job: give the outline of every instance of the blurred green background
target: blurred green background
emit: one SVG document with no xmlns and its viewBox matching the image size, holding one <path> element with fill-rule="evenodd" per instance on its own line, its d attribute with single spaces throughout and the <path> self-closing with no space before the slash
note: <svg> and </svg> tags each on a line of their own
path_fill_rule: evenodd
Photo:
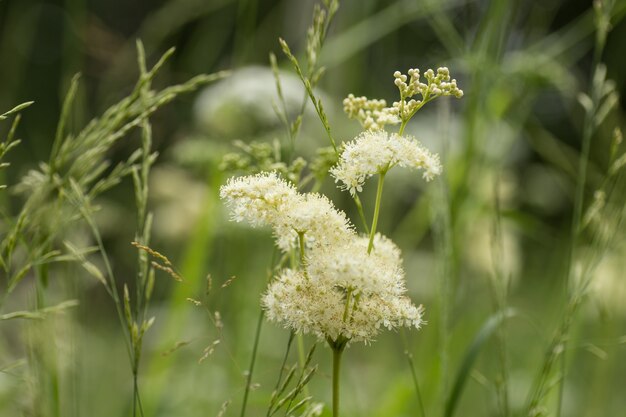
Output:
<svg viewBox="0 0 626 417">
<path fill-rule="evenodd" d="M 319 59 L 328 69 L 318 88 L 338 140 L 348 140 L 358 134 L 360 126 L 343 115 L 341 101 L 349 93 L 394 101 L 393 72 L 447 66 L 465 93 L 463 100 L 441 99 L 421 111 L 406 129 L 443 157 L 452 236 L 451 257 L 446 259 L 431 225 L 440 221 L 441 195 L 411 172 L 389 173 L 379 228 L 402 248 L 410 297 L 425 306 L 427 326 L 408 335 L 428 416 L 441 415 L 452 381 L 473 338 L 494 310 L 489 282 L 498 268 L 509 283 L 508 304 L 520 313 L 506 324 L 511 404 L 515 411 L 523 405 L 564 307 L 563 267 L 569 254 L 571 218 L 584 112 L 576 97 L 590 88 L 595 28 L 593 7 L 585 0 L 399 1 L 360 0 L 342 2 Z M 218 169 L 223 155 L 234 150 L 231 142 L 284 138 L 284 131 L 271 108 L 276 99 L 268 57 L 271 50 L 279 57 L 287 102 L 297 111 L 304 89 L 279 50 L 278 37 L 286 39 L 294 52 L 302 53 L 315 2 L 259 0 L 87 1 L 1 0 L 0 5 L 0 110 L 5 111 L 26 100 L 36 101 L 24 114 L 17 134 L 24 142 L 7 157 L 12 167 L 2 171 L 2 183 L 13 184 L 49 155 L 64 96 L 74 73 L 83 74 L 68 130 L 75 132 L 130 91 L 137 76 L 135 39 L 143 40 L 151 64 L 172 45 L 177 51 L 154 82 L 158 87 L 180 82 L 198 74 L 232 68 L 232 76 L 199 92 L 183 96 L 152 116 L 155 146 L 160 155 L 152 171 L 150 209 L 155 213 L 153 248 L 169 256 L 185 279 L 181 284 L 160 273 L 150 314 L 157 318 L 146 339 L 139 383 L 146 416 L 215 416 L 224 400 L 233 400 L 226 414 L 238 416 L 259 308 L 272 255 L 270 232 L 230 223 L 217 194 L 229 174 Z M 132 395 L 131 377 L 121 331 L 110 299 L 99 283 L 74 265 L 53 269 L 48 289 L 51 300 L 78 299 L 81 305 L 35 325 L 19 321 L 0 321 L 0 416 L 130 416 Z M 619 238 L 599 263 L 588 298 L 577 315 L 568 349 L 563 411 L 564 416 L 620 416 L 626 408 L 623 386 L 626 375 L 626 295 L 624 230 L 618 230 Z M 399 334 L 386 333 L 370 346 L 353 345 L 345 356 L 342 407 L 346 416 L 418 416 L 416 401 Z M 130 246 L 135 228 L 132 181 L 128 179 L 99 199 L 98 221 L 117 276 L 132 283 L 136 250 Z M 264 324 L 248 415 L 264 415 L 289 335 L 273 324 Z M 496 344 L 485 343 L 461 398 L 457 416 L 497 416 L 493 383 L 498 371 Z M 622 98 L 626 89 L 626 1 L 616 1 L 602 61 Z M 586 199 L 588 205 L 606 170 L 613 127 L 624 124 L 624 107 L 622 99 L 593 134 Z M 311 105 L 307 108 L 296 152 L 308 158 L 328 141 Z M 330 402 L 330 350 L 319 345 L 314 360 L 321 368 L 309 388 L 316 401 Z M 3 312 L 32 308 L 34 296 L 31 276 L 3 303 Z M 215 288 L 206 303 L 221 314 L 224 335 L 218 336 L 210 313 L 186 300 L 203 298 L 208 273 Z M 350 198 L 327 179 L 321 189 L 358 224 Z M 115 146 L 109 158 L 120 161 L 140 145 L 137 131 Z M 38 374 L 30 364 L 34 346 L 43 346 L 54 372 Z M 38 384 L 50 384 L 60 401 L 57 415 L 40 401 Z M 22 201 L 9 190 L 0 192 L 2 214 L 14 215 Z M 371 216 L 374 193 L 371 184 L 362 195 L 367 215 Z M 219 337 L 222 341 L 208 358 L 199 363 L 205 348 Z M 450 333 L 443 342 L 440 329 L 446 321 Z M 74 233 L 88 245 L 88 235 L 78 228 Z M 499 243 L 494 245 L 494 227 L 499 225 Z M 236 277 L 227 288 L 218 288 L 232 276 Z"/>
</svg>

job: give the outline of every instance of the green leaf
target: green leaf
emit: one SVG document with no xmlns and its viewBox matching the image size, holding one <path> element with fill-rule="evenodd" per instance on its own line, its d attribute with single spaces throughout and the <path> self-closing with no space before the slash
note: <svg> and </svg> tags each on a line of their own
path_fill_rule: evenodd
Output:
<svg viewBox="0 0 626 417">
<path fill-rule="evenodd" d="M 483 347 L 497 328 L 507 319 L 518 315 L 513 309 L 508 309 L 501 312 L 498 312 L 489 317 L 477 333 L 472 343 L 469 347 L 461 364 L 457 373 L 451 393 L 446 403 L 444 417 L 452 417 L 458 404 L 468 377 L 470 375 L 477 357 Z"/>
</svg>

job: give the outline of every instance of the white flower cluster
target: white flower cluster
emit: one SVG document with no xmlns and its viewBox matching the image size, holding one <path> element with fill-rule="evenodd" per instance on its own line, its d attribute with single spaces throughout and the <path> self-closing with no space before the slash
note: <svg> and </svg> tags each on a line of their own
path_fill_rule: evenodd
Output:
<svg viewBox="0 0 626 417">
<path fill-rule="evenodd" d="M 274 230 L 278 246 L 285 250 L 292 249 L 299 235 L 306 239 L 306 256 L 301 270 L 285 269 L 277 276 L 263 295 L 262 303 L 267 312 L 267 317 L 299 332 L 316 334 L 320 339 L 370 342 L 382 328 L 419 327 L 422 322 L 422 307 L 416 307 L 407 296 L 400 251 L 390 240 L 380 235 L 375 235 L 373 252 L 368 253 L 368 238 L 357 236 L 343 212 L 338 211 L 326 197 L 316 193 L 302 194 L 275 173 L 263 173 L 256 175 L 231 179 L 220 189 L 220 194 L 232 211 L 233 221 L 247 220 L 253 225 L 270 225 Z"/>
<path fill-rule="evenodd" d="M 401 136 L 381 131 L 376 132 L 366 131 L 350 142 L 346 143 L 337 165 L 330 170 L 331 175 L 335 178 L 335 182 L 342 182 L 341 189 L 349 190 L 352 195 L 362 191 L 362 187 L 366 179 L 376 174 L 385 173 L 391 168 L 397 165 L 404 167 L 424 170 L 423 176 L 427 181 L 431 180 L 442 172 L 442 168 L 438 155 L 430 152 L 413 137 Z"/>
<path fill-rule="evenodd" d="M 364 129 L 376 131 L 384 129 L 384 126 L 388 124 L 397 124 L 401 121 L 398 116 L 398 110 L 392 107 L 387 107 L 386 100 L 368 100 L 366 96 L 356 97 L 351 93 L 343 100 L 344 112 L 352 119 L 356 119 L 360 122 Z"/>
<path fill-rule="evenodd" d="M 233 220 L 239 222 L 245 220 L 256 226 L 266 225 L 272 227 L 276 236 L 277 244 L 282 250 L 287 251 L 294 247 L 297 243 L 298 235 L 303 234 L 309 246 L 342 242 L 354 234 L 353 229 L 344 213 L 337 210 L 329 199 L 322 195 L 315 193 L 302 194 L 298 192 L 292 184 L 279 177 L 276 173 L 272 172 L 229 179 L 228 183 L 220 188 L 220 196 L 231 209 Z"/>
<path fill-rule="evenodd" d="M 371 342 L 382 328 L 393 329 L 401 327 L 421 327 L 423 308 L 415 306 L 405 294 L 404 278 L 399 249 L 389 240 L 377 235 L 375 248 L 371 254 L 367 253 L 368 238 L 356 237 L 347 245 L 337 248 L 321 247 L 313 249 L 307 259 L 305 271 L 285 270 L 271 283 L 262 300 L 268 319 L 282 323 L 298 332 L 315 334 L 321 339 L 337 340 L 342 337 L 352 342 Z"/>
</svg>

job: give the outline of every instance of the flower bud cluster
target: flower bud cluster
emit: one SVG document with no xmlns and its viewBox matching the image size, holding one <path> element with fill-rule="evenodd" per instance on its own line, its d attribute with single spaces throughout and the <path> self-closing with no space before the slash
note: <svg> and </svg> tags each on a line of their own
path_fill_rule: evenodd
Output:
<svg viewBox="0 0 626 417">
<path fill-rule="evenodd" d="M 357 119 L 366 130 L 383 130 L 385 125 L 390 124 L 396 124 L 400 122 L 398 115 L 397 110 L 392 107 L 387 107 L 386 100 L 369 100 L 366 96 L 356 97 L 351 93 L 343 100 L 344 112 L 352 119 Z"/>
<path fill-rule="evenodd" d="M 388 107 L 385 100 L 368 99 L 364 96 L 356 97 L 351 93 L 343 102 L 344 112 L 352 119 L 357 119 L 365 130 L 375 131 L 384 130 L 385 126 L 407 121 L 428 101 L 441 96 L 453 96 L 460 99 L 463 95 L 463 91 L 458 88 L 456 80 L 451 78 L 447 67 L 439 67 L 436 73 L 430 68 L 423 74 L 424 82 L 422 82 L 419 69 L 409 69 L 407 74 L 403 74 L 399 71 L 394 72 L 394 83 L 400 91 L 400 100 Z M 422 98 L 411 98 L 417 95 Z"/>
<path fill-rule="evenodd" d="M 421 78 L 419 69 L 408 69 L 408 77 L 399 71 L 394 72 L 394 83 L 398 88 L 402 98 L 410 98 L 418 94 L 422 95 L 422 100 L 432 99 L 438 96 L 454 96 L 460 99 L 463 95 L 463 91 L 458 88 L 456 79 L 450 79 L 450 74 L 447 67 L 441 67 L 437 69 L 436 75 L 432 69 L 428 69 L 424 74 L 426 84 L 420 81 Z"/>
</svg>

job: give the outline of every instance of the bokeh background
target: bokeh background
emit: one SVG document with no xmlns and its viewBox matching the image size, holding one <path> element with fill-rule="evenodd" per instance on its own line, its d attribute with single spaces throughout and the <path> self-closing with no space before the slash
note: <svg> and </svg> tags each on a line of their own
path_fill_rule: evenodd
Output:
<svg viewBox="0 0 626 417">
<path fill-rule="evenodd" d="M 465 93 L 463 100 L 442 99 L 423 108 L 406 130 L 443 155 L 453 254 L 444 256 L 432 224 L 440 221 L 441 195 L 411 172 L 393 172 L 388 178 L 379 229 L 402 247 L 410 297 L 426 307 L 427 326 L 408 334 L 427 413 L 440 416 L 453 379 L 475 335 L 494 311 L 489 280 L 506 279 L 509 291 L 508 305 L 520 313 L 506 324 L 511 404 L 515 410 L 523 405 L 564 308 L 564 266 L 569 255 L 571 215 L 585 111 L 576 98 L 591 87 L 595 27 L 594 10 L 587 0 L 342 1 L 320 58 L 327 71 L 318 88 L 338 140 L 351 140 L 361 128 L 343 114 L 341 101 L 348 93 L 395 101 L 392 72 L 447 66 Z M 18 135 L 24 141 L 10 155 L 11 168 L 1 171 L 3 183 L 13 184 L 49 155 L 64 96 L 73 75 L 81 72 L 81 83 L 68 130 L 78 132 L 89 120 L 131 91 L 137 75 L 135 39 L 143 40 L 150 63 L 173 45 L 177 51 L 154 82 L 158 87 L 180 82 L 198 74 L 232 68 L 232 76 L 196 93 L 185 95 L 157 112 L 152 119 L 158 160 L 151 175 L 150 206 L 155 216 L 152 247 L 170 257 L 185 280 L 179 284 L 164 274 L 158 276 L 151 314 L 157 318 L 145 341 L 140 386 L 146 416 L 215 416 L 224 400 L 233 400 L 226 414 L 238 416 L 259 308 L 259 296 L 265 286 L 272 255 L 270 232 L 231 223 L 218 198 L 219 187 L 232 173 L 219 170 L 223 155 L 234 150 L 232 141 L 275 141 L 286 134 L 271 106 L 277 100 L 267 54 L 272 50 L 279 58 L 287 103 L 297 111 L 304 91 L 279 49 L 278 36 L 285 38 L 295 53 L 302 53 L 315 2 L 307 0 L 35 1 L 1 0 L 0 5 L 0 111 L 27 100 L 36 102 L 24 112 Z M 119 416 L 131 414 L 131 376 L 121 331 L 111 301 L 101 285 L 76 266 L 54 271 L 48 290 L 52 299 L 78 298 L 80 306 L 45 320 L 50 331 L 37 336 L 24 321 L 0 321 L 0 416 Z M 623 230 L 618 230 L 619 237 L 597 267 L 589 295 L 577 315 L 568 349 L 563 416 L 619 416 L 626 407 L 623 386 L 626 375 L 626 249 Z M 345 354 L 342 407 L 346 416 L 417 416 L 416 401 L 399 334 L 387 333 L 370 346 L 354 345 Z M 132 182 L 130 178 L 100 198 L 98 221 L 117 276 L 132 283 L 136 251 L 129 243 L 134 237 L 135 221 Z M 265 414 L 289 334 L 268 323 L 263 328 L 248 416 Z M 493 381 L 497 375 L 497 346 L 489 341 L 482 347 L 460 401 L 458 416 L 496 416 Z M 616 1 L 611 27 L 601 59 L 621 98 L 626 90 L 626 1 Z M 588 205 L 606 170 L 613 128 L 624 124 L 624 107 L 622 98 L 593 135 L 586 199 Z M 318 147 L 328 145 L 322 126 L 309 105 L 295 150 L 310 158 Z M 330 402 L 330 350 L 320 345 L 313 360 L 321 366 L 309 389 L 317 401 Z M 219 312 L 225 327 L 213 354 L 199 363 L 205 348 L 218 338 L 210 313 L 185 300 L 203 298 L 208 273 L 215 287 L 206 304 Z M 28 277 L 3 305 L 3 312 L 33 307 L 32 277 Z M 55 371 L 36 373 L 30 363 L 33 343 L 46 347 Z M 351 200 L 328 179 L 321 188 L 358 223 Z M 140 144 L 137 131 L 116 145 L 109 157 L 114 161 L 125 159 Z M 14 215 L 24 201 L 9 189 L 0 193 L 3 215 Z M 55 412 L 40 396 L 39 384 L 50 384 L 59 404 Z M 370 185 L 362 196 L 367 214 L 371 215 L 374 194 Z M 444 356 L 441 329 L 444 322 L 449 329 Z M 235 277 L 226 289 L 219 286 Z"/>
</svg>

